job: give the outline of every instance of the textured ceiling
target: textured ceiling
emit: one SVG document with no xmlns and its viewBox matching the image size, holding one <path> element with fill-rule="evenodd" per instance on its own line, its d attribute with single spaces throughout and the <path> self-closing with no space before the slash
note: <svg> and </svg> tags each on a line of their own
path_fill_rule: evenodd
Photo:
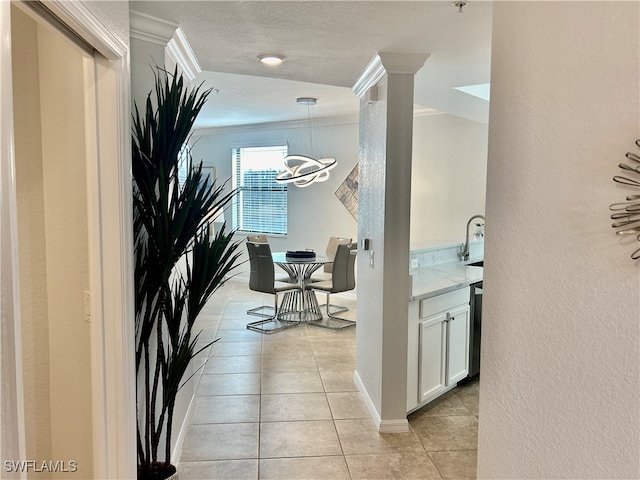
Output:
<svg viewBox="0 0 640 480">
<path fill-rule="evenodd" d="M 470 1 L 461 15 L 448 1 L 261 1 L 143 1 L 131 3 L 131 9 L 180 24 L 204 72 L 200 77 L 220 91 L 211 100 L 231 108 L 240 98 L 245 105 L 236 112 L 236 119 L 217 120 L 218 124 L 234 124 L 286 120 L 295 109 L 295 96 L 318 96 L 318 116 L 334 116 L 357 112 L 357 101 L 350 89 L 374 55 L 379 51 L 394 52 L 431 53 L 430 57 L 416 77 L 415 99 L 417 104 L 480 121 L 487 121 L 488 103 L 452 89 L 456 86 L 490 82 L 491 2 Z M 280 67 L 265 67 L 255 58 L 262 53 L 278 53 L 286 56 L 286 60 Z M 255 106 L 255 117 L 250 118 L 249 105 Z"/>
</svg>

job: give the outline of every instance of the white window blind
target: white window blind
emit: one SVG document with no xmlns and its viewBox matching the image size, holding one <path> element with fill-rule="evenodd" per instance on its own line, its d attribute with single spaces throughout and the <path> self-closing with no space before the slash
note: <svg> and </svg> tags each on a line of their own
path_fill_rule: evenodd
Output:
<svg viewBox="0 0 640 480">
<path fill-rule="evenodd" d="M 232 149 L 233 175 L 233 185 L 238 191 L 233 206 L 233 224 L 234 228 L 241 231 L 271 234 L 287 234 L 287 185 L 276 183 L 275 177 L 283 168 L 283 159 L 287 154 L 287 145 L 282 146 L 256 147 L 241 147 Z"/>
<path fill-rule="evenodd" d="M 190 157 L 190 147 L 186 142 L 182 147 L 178 155 L 178 181 L 180 186 L 182 187 L 186 181 L 187 173 L 189 170 L 191 164 Z"/>
</svg>

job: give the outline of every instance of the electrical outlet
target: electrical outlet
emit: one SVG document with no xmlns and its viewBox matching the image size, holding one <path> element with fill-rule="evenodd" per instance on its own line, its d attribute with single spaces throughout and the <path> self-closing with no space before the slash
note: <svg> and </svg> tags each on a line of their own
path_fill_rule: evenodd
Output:
<svg viewBox="0 0 640 480">
<path fill-rule="evenodd" d="M 414 258 L 412 259 L 411 260 L 411 268 L 414 269 L 418 269 L 420 265 L 419 264 L 419 260 L 418 258 Z"/>
<path fill-rule="evenodd" d="M 370 268 L 374 268 L 374 251 L 372 250 L 370 251 L 369 252 L 369 266 Z"/>
</svg>

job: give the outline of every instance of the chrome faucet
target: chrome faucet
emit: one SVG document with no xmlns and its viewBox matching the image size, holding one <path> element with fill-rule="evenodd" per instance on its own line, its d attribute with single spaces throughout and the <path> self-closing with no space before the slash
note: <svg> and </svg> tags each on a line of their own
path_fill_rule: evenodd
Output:
<svg viewBox="0 0 640 480">
<path fill-rule="evenodd" d="M 479 218 L 485 221 L 485 217 L 482 215 L 473 215 L 468 221 L 466 227 L 465 238 L 465 242 L 461 256 L 463 261 L 468 260 L 470 252 L 469 249 L 469 228 L 473 220 Z"/>
</svg>

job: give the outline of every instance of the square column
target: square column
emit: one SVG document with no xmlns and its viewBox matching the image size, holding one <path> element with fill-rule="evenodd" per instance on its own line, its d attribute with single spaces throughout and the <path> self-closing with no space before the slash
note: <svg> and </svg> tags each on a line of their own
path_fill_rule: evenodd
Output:
<svg viewBox="0 0 640 480">
<path fill-rule="evenodd" d="M 407 370 L 408 301 L 410 294 L 409 269 L 411 183 L 413 116 L 414 76 L 428 58 L 429 54 L 380 53 L 372 59 L 353 89 L 360 98 L 360 129 L 358 231 L 358 284 L 355 381 L 380 432 L 401 432 L 409 430 L 406 418 Z M 363 248 L 362 239 L 368 239 L 368 251 Z"/>
</svg>

